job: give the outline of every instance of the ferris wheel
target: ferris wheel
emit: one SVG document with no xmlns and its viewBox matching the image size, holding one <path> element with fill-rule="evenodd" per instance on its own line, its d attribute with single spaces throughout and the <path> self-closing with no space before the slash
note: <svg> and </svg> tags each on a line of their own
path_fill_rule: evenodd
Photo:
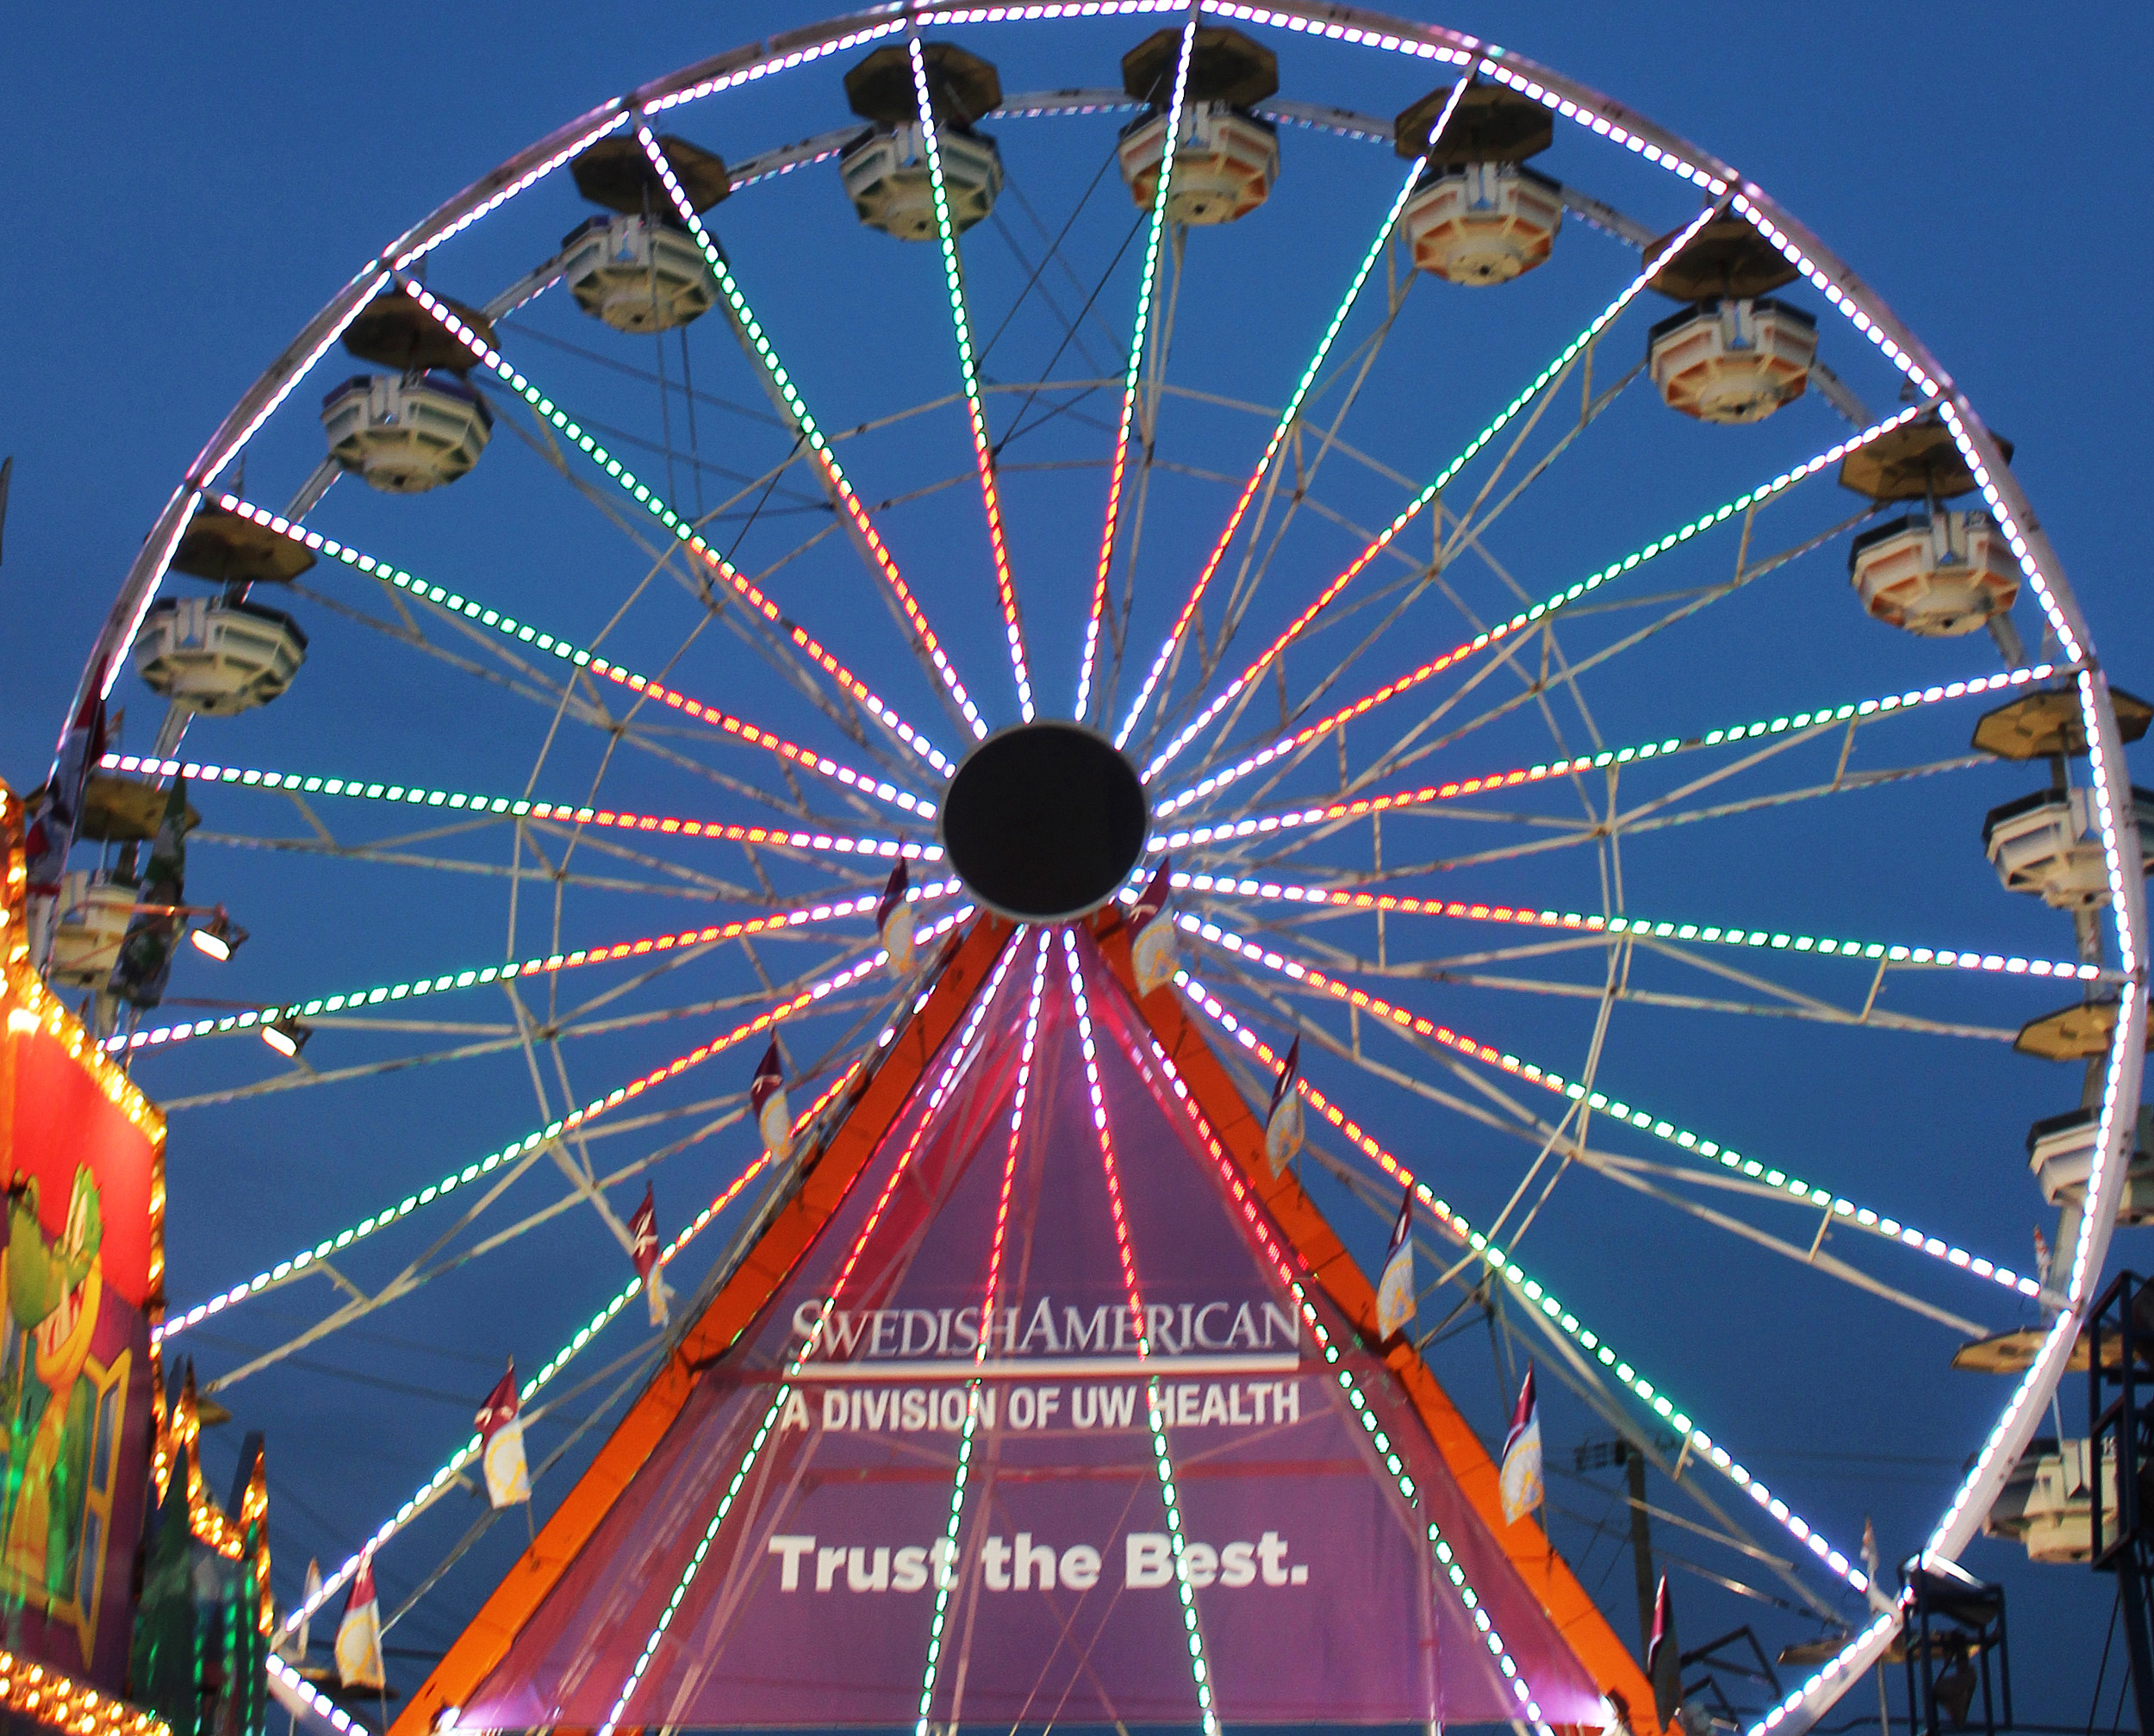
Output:
<svg viewBox="0 0 2154 1736">
<path fill-rule="evenodd" d="M 529 146 L 370 258 L 240 401 L 177 485 L 90 650 L 60 756 L 85 776 L 38 941 L 47 974 L 172 1118 L 172 1208 L 222 1232 L 175 1255 L 161 1347 L 235 1411 L 278 1392 L 274 1474 L 321 1520 L 325 1585 L 283 1612 L 296 1625 L 374 1558 L 402 1614 L 453 1633 L 509 1537 L 461 1517 L 477 1441 L 446 1409 L 423 1469 L 307 1426 L 322 1349 L 383 1379 L 428 1354 L 432 1389 L 515 1354 L 540 1487 L 667 1353 L 666 1322 L 729 1273 L 982 924 L 1049 935 L 1119 907 L 1151 918 L 1164 972 L 1252 1105 L 1299 1095 L 1302 1185 L 1380 1235 L 1407 1194 L 1429 1354 L 1469 1307 L 1677 1484 L 1811 1640 L 1761 1728 L 1805 1729 L 1897 1640 L 1908 1607 L 1856 1509 L 1790 1496 L 1743 1440 L 1764 1365 L 1847 1395 L 1832 1441 L 1855 1438 L 1909 1334 L 1980 1412 L 1928 1441 L 1968 1467 L 1899 1559 L 1941 1568 L 1988 1528 L 2070 1558 L 2032 1456 L 2119 1225 L 2154 1220 L 2154 1161 L 2138 1102 L 2145 1029 L 2143 819 L 2123 754 L 2154 712 L 2110 688 L 2079 607 L 1994 434 L 1941 364 L 1829 247 L 1733 168 L 1581 84 L 1472 37 L 1336 6 L 1100 3 L 878 9 L 657 78 Z M 178 841 L 197 950 L 130 966 L 147 877 Z M 2051 1223 L 2047 1266 L 1982 1232 Z M 1688 1328 L 1655 1290 L 1699 1273 Z M 1818 1342 L 1803 1310 L 1863 1322 Z"/>
</svg>

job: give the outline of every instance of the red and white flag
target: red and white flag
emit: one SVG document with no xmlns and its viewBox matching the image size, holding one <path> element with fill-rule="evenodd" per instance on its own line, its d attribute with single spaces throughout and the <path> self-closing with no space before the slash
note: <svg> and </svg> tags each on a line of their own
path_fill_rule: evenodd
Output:
<svg viewBox="0 0 2154 1736">
<path fill-rule="evenodd" d="M 1408 1187 L 1389 1243 L 1376 1292 L 1377 1316 L 1379 1339 L 1387 1341 L 1413 1321 L 1417 1313 L 1411 1238 L 1412 1191 Z"/>
<path fill-rule="evenodd" d="M 750 1087 L 750 1104 L 763 1145 L 773 1161 L 781 1161 L 788 1153 L 792 1137 L 791 1118 L 784 1087 L 783 1067 L 777 1045 L 774 1039 L 756 1068 Z"/>
<path fill-rule="evenodd" d="M 645 1197 L 630 1222 L 631 1250 L 635 1269 L 645 1289 L 652 1326 L 663 1326 L 668 1322 L 667 1290 L 660 1272 L 658 1240 L 656 1229 L 655 1204 L 651 1185 L 647 1183 Z"/>
<path fill-rule="evenodd" d="M 1514 1523 L 1543 1501 L 1545 1494 L 1541 1427 L 1535 1376 L 1530 1365 L 1517 1399 L 1500 1458 L 1500 1493 L 1506 1523 Z"/>
<path fill-rule="evenodd" d="M 477 1412 L 474 1423 L 480 1435 L 482 1463 L 489 1503 L 496 1509 L 530 1502 L 531 1491 L 520 1421 L 519 1396 L 512 1357 L 506 1372 Z"/>
<path fill-rule="evenodd" d="M 1171 894 L 1171 858 L 1166 858 L 1130 910 L 1129 923 L 1132 931 L 1131 963 L 1139 996 L 1147 996 L 1172 980 L 1178 961 L 1177 932 L 1172 914 L 1167 908 Z"/>
<path fill-rule="evenodd" d="M 1655 1596 L 1652 1628 L 1646 1655 L 1646 1672 L 1649 1679 L 1654 1676 L 1658 1655 L 1671 1634 L 1674 1623 L 1667 1577 L 1665 1573 L 1659 1578 Z"/>
<path fill-rule="evenodd" d="M 913 926 L 908 898 L 909 877 L 906 863 L 901 859 L 892 871 L 876 908 L 876 925 L 879 939 L 888 955 L 888 966 L 893 974 L 903 974 L 912 964 L 914 951 Z"/>
<path fill-rule="evenodd" d="M 1290 1046 L 1272 1095 L 1266 1123 L 1265 1149 L 1273 1175 L 1279 1176 L 1301 1148 L 1304 1139 L 1304 1123 L 1301 1096 L 1298 1087 L 1299 1042 L 1298 1034 Z"/>
<path fill-rule="evenodd" d="M 346 1689 L 364 1689 L 380 1691 L 385 1685 L 385 1670 L 382 1646 L 382 1630 L 370 1549 L 363 1554 L 334 1640 L 334 1658 L 340 1685 Z"/>
<path fill-rule="evenodd" d="M 57 898 L 78 819 L 79 807 L 90 773 L 105 751 L 107 728 L 105 704 L 101 692 L 93 690 L 84 700 L 72 724 L 62 739 L 53 773 L 32 806 L 25 840 L 28 893 L 33 898 Z"/>
</svg>

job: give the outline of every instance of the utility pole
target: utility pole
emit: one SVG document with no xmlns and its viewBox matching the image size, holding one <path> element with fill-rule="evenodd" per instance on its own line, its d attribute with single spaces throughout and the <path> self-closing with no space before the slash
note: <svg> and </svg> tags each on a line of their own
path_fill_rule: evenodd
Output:
<svg viewBox="0 0 2154 1736">
<path fill-rule="evenodd" d="M 1621 1447 L 1627 1476 L 1630 1510 L 1630 1533 L 1640 1622 L 1640 1657 L 1644 1657 L 1651 1648 L 1656 1599 L 1656 1584 L 1650 1540 L 1650 1520 L 1646 1500 L 1646 1463 L 1643 1454 L 1628 1441 Z M 1682 1696 L 1680 1652 L 1672 1605 L 1669 1618 L 1652 1677 L 1657 1720 L 1665 1728 Z"/>
</svg>

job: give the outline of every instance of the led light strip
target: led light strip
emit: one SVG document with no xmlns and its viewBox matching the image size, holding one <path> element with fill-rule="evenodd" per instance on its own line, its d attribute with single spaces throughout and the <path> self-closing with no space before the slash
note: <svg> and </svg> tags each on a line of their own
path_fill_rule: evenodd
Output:
<svg viewBox="0 0 2154 1736">
<path fill-rule="evenodd" d="M 101 768 L 167 777 L 177 775 L 207 783 L 225 782 L 267 790 L 402 803 L 438 809 L 536 819 L 874 857 L 939 861 L 943 852 L 938 844 L 920 845 L 904 841 L 684 819 L 555 803 L 339 778 L 109 754 L 99 761 Z"/>
<path fill-rule="evenodd" d="M 1582 1099 L 1591 1108 L 1789 1196 L 1799 1203 L 1829 1210 L 1834 1219 L 1932 1257 L 2030 1299 L 2042 1294 L 2039 1282 L 1802 1180 L 1601 1092 L 1591 1092 L 1559 1074 L 1339 981 L 1310 967 L 1185 913 L 1175 916 L 1177 925 L 1219 947 L 1403 1029 L 1572 1100 Z"/>
<path fill-rule="evenodd" d="M 870 1211 L 800 1352 L 792 1360 L 743 1458 L 597 1736 L 614 1736 L 628 1705 L 739 1494 L 794 1388 L 799 1372 L 818 1344 L 844 1290 L 952 1082 L 971 1056 L 971 1045 L 987 1011 L 996 996 L 1016 949 L 1006 943 L 996 968 L 978 1000 L 925 1108 L 880 1197 Z"/>
<path fill-rule="evenodd" d="M 768 621 L 782 628 L 791 640 L 907 748 L 947 778 L 954 763 L 796 623 L 788 619 L 760 588 L 739 572 L 661 497 L 510 364 L 448 308 L 416 283 L 406 282 L 402 287 L 480 362 L 617 483 Z"/>
<path fill-rule="evenodd" d="M 1099 635 L 1107 601 L 1111 557 L 1117 532 L 1128 447 L 1152 304 L 1186 92 L 1187 74 L 1198 24 L 1194 8 L 1183 30 L 1168 109 L 1160 168 L 1155 187 L 1114 445 L 1110 464 L 1107 501 L 1080 663 L 1074 716 L 1082 723 L 1087 713 Z"/>
<path fill-rule="evenodd" d="M 1071 986 L 1093 1112 L 1126 1296 L 1135 1325 L 1138 1360 L 1148 1364 L 1152 1353 L 1145 1310 L 1135 1266 L 1107 1111 L 1098 1064 L 1096 1045 L 1073 928 L 1062 929 L 1062 947 Z M 1218 1736 L 1218 1721 L 1194 1594 L 1185 1557 L 1184 1527 L 1166 1431 L 1167 1416 L 1157 1377 L 1147 1381 L 1147 1405 L 1156 1471 L 1167 1520 L 1195 1689 L 1205 1736 Z"/>
<path fill-rule="evenodd" d="M 1011 571 L 994 472 L 994 457 L 988 436 L 956 233 L 949 208 L 937 123 L 929 91 L 923 49 L 916 33 L 907 39 L 913 82 L 928 165 L 961 371 L 999 600 L 1023 720 L 1032 722 L 1035 712 L 1018 607 Z"/>
<path fill-rule="evenodd" d="M 1414 1196 L 1455 1239 L 1472 1249 L 1486 1266 L 1606 1369 L 1687 1443 L 1690 1449 L 1743 1490 L 1823 1565 L 1858 1593 L 1869 1594 L 1872 1584 L 1865 1574 L 1709 1436 L 1630 1364 L 1588 1328 L 1499 1247 L 1480 1233 L 1304 1078 L 1296 1083 L 1310 1104 L 1389 1176 L 1413 1191 Z M 1276 1070 L 1279 1057 L 1230 1013 L 1189 972 L 1178 972 L 1176 980 L 1190 999 L 1245 1048 Z"/>
<path fill-rule="evenodd" d="M 1983 695 L 2044 680 L 2058 672 L 2056 665 L 2045 663 L 2007 672 L 1711 730 L 1696 735 L 1651 741 L 1523 768 L 1378 795 L 1333 801 L 1265 816 L 1250 816 L 1192 827 L 1148 839 L 1148 849 L 1155 851 L 1266 834 L 1340 820 L 1349 820 L 1673 755 L 1891 714 L 1949 700 Z"/>
<path fill-rule="evenodd" d="M 1861 960 L 2084 981 L 2116 979 L 2117 974 L 2089 963 L 1821 937 L 1784 931 L 1671 923 L 1642 917 L 1614 917 L 1352 891 L 1175 870 L 1170 877 L 1173 887 L 1217 895 L 1234 895 L 1361 911 L 1418 915 L 1701 943 Z"/>
<path fill-rule="evenodd" d="M 280 1018 L 309 1017 L 572 968 L 716 943 L 875 911 L 881 894 L 871 893 L 769 916 L 514 961 L 240 1012 L 109 1036 L 103 1045 L 109 1053 L 175 1043 L 194 1037 L 251 1030 Z M 962 883 L 954 880 L 931 882 L 907 891 L 908 900 L 923 903 L 957 892 Z"/>
<path fill-rule="evenodd" d="M 1422 152 L 1410 166 L 1316 349 L 1278 420 L 1258 464 L 1248 476 L 1184 605 L 1155 658 L 1114 739 L 1117 750 L 1126 744 L 1202 602 L 1202 599 L 1252 501 L 1299 414 L 1299 410 L 1396 225 L 1432 152 L 1472 80 L 1469 77 L 1456 83 Z M 1147 781 L 1172 753 L 1157 758 L 1145 774 Z"/>
<path fill-rule="evenodd" d="M 1161 1043 L 1154 1036 L 1149 1047 L 1190 1118 L 1194 1131 L 1205 1142 L 1249 1230 L 1284 1285 L 1291 1291 L 1327 1364 L 1338 1365 L 1342 1353 L 1307 1293 L 1302 1277 L 1290 1265 L 1247 1185 Z M 1521 1709 L 1540 1736 L 1553 1736 L 1525 1680 L 1439 1527 L 1423 1514 L 1434 1570 L 1441 1570 L 1519 1702 Z M 1421 1513 L 1416 1483 L 1399 1449 L 1381 1424 L 1349 1370 L 1335 1368 L 1336 1379 L 1352 1403 L 1366 1434 L 1411 1510 Z"/>
<path fill-rule="evenodd" d="M 1366 713 L 1484 649 L 1542 620 L 1559 609 L 1737 514 L 1767 501 L 1923 413 L 1925 406 L 1914 404 L 1761 485 L 1705 513 L 1446 652 L 1317 722 L 1287 733 L 1259 751 L 1208 777 L 1154 809 L 1161 818 Z"/>
<path fill-rule="evenodd" d="M 704 703 L 571 643 L 409 573 L 232 495 L 218 495 L 217 505 L 311 551 L 325 554 L 382 582 L 629 688 L 744 742 L 777 754 L 792 763 L 911 812 L 931 818 L 937 811 L 933 803 Z"/>
<path fill-rule="evenodd" d="M 982 1328 L 974 1350 L 975 1366 L 984 1366 L 990 1354 L 990 1322 L 999 1290 L 1023 1123 L 1030 1083 L 1049 953 L 1049 930 L 1039 930 L 1009 1125 L 1009 1141 L 997 1207 L 981 1311 Z M 931 1616 L 915 1736 L 930 1736 L 931 1703 L 937 1683 L 949 1602 L 954 1587 L 966 1488 L 980 1416 L 981 1379 L 976 1374 L 968 1385 L 965 1418 L 959 1446 L 943 1546 L 949 1573 L 936 1575 L 936 1597 Z M 917 38 L 913 43 L 917 81 L 920 76 Z"/>
<path fill-rule="evenodd" d="M 887 961 L 887 953 L 879 949 L 834 974 L 822 979 L 724 1035 L 578 1108 L 413 1194 L 221 1294 L 173 1316 L 153 1330 L 153 1341 L 166 1341 L 207 1318 L 302 1272 L 316 1263 L 401 1221 L 415 1211 L 600 1117 L 651 1088 L 696 1067 L 834 992 L 867 977 Z M 961 910 L 917 932 L 916 944 L 949 932 L 965 915 Z"/>
<path fill-rule="evenodd" d="M 1677 237 L 1492 420 L 1395 517 L 1253 663 L 1173 737 L 1144 770 L 1147 782 L 1179 755 L 1191 740 L 1270 666 L 1329 604 L 1436 498 L 1446 486 L 1643 291 L 1649 280 L 1713 215 L 1708 206 Z"/>
<path fill-rule="evenodd" d="M 868 551 L 896 598 L 914 635 L 976 738 L 986 736 L 987 728 L 920 606 L 844 474 L 832 450 L 746 300 L 721 252 L 711 239 L 649 126 L 638 122 L 637 137 L 683 222 L 694 237 L 730 308 L 733 320 L 786 407 Z"/>
</svg>

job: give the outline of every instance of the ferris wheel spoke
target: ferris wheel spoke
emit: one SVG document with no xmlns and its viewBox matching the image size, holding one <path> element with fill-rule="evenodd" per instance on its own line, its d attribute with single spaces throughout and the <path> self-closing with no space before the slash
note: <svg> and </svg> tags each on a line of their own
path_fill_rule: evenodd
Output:
<svg viewBox="0 0 2154 1736">
<path fill-rule="evenodd" d="M 1169 812 L 1319 740 L 1343 725 L 1370 712 L 1492 645 L 1499 645 L 1535 627 L 1571 603 L 1755 507 L 1780 495 L 1862 446 L 1912 420 L 1924 407 L 1913 404 L 1886 420 L 1695 519 L 1581 580 L 1488 629 L 1319 720 L 1289 731 L 1239 761 L 1211 773 L 1195 786 L 1169 799 Z"/>
<path fill-rule="evenodd" d="M 549 689 L 548 700 L 557 700 L 561 693 L 532 663 L 513 648 L 526 645 L 552 656 L 571 680 L 578 671 L 604 678 L 630 691 L 638 699 L 675 711 L 722 734 L 776 756 L 787 763 L 908 811 L 931 817 L 935 806 L 886 781 L 874 778 L 574 644 L 362 552 L 227 495 L 219 504 L 377 580 L 392 596 L 407 594 L 454 623 L 481 644 L 489 644 L 526 678 Z M 432 650 L 414 625 L 408 643 Z"/>
<path fill-rule="evenodd" d="M 1130 436 L 1136 413 L 1155 290 L 1161 267 L 1161 242 L 1167 232 L 1168 204 L 1190 63 L 1198 24 L 1193 11 L 1182 31 L 1167 110 L 1161 152 L 1140 274 L 1137 299 L 1111 460 L 1103 526 L 1080 657 L 1074 715 L 1078 723 L 1086 720 L 1099 638 L 1109 600 L 1109 580 L 1118 527 Z"/>
<path fill-rule="evenodd" d="M 1379 224 L 1315 350 L 1278 418 L 1260 459 L 1242 486 L 1223 527 L 1203 563 L 1187 596 L 1148 669 L 1114 738 L 1117 748 L 1126 745 L 1200 607 L 1205 592 L 1251 503 L 1298 418 L 1304 402 L 1392 233 L 1423 171 L 1472 80 L 1459 80 Z"/>
<path fill-rule="evenodd" d="M 995 470 L 995 452 L 988 433 L 956 231 L 949 202 L 934 102 L 931 92 L 925 60 L 915 28 L 906 38 L 923 143 L 929 170 L 943 269 L 995 581 L 1022 719 L 1031 722 L 1035 710 L 1018 602 L 1011 570 Z M 985 735 L 985 727 L 974 719 L 975 735 Z"/>
<path fill-rule="evenodd" d="M 1256 660 L 1176 734 L 1144 769 L 1149 783 L 1229 704 L 1261 675 L 1376 556 L 1383 551 L 1445 488 L 1520 413 L 1567 375 L 1571 365 L 1645 289 L 1651 277 L 1690 240 L 1713 214 L 1709 206 L 1697 215 L 1645 269 L 1499 414 L 1496 415 L 1318 595 Z"/>
<path fill-rule="evenodd" d="M 1603 937 L 1712 944 L 1908 968 L 1962 970 L 2065 980 L 2114 982 L 2123 980 L 2117 970 L 2080 961 L 2049 960 L 1975 950 L 1852 940 L 1780 930 L 1673 922 L 1636 914 L 1608 916 L 1551 909 L 1364 892 L 1348 884 L 1329 887 L 1176 870 L 1171 883 L 1211 897 L 1284 901 L 1314 907 L 1317 918 L 1371 913 L 1401 914 L 1578 931 L 1580 947 L 1597 947 Z M 1528 947 L 1460 958 L 1429 961 L 1438 965 L 1472 963 L 1508 956 L 1531 956 L 1548 948 Z"/>
<path fill-rule="evenodd" d="M 741 573 L 668 503 L 489 345 L 485 344 L 464 322 L 418 284 L 407 282 L 402 289 L 495 376 L 505 383 L 554 429 L 574 445 L 769 624 L 777 627 L 848 695 L 912 753 L 946 777 L 952 762 L 852 672 Z"/>
<path fill-rule="evenodd" d="M 1907 1226 L 1901 1222 L 1760 1163 L 1633 1104 L 1567 1080 L 1564 1076 L 1334 980 L 1326 974 L 1269 949 L 1252 945 L 1228 930 L 1203 937 L 1245 963 L 1254 963 L 1313 992 L 1354 1007 L 1417 1046 L 1437 1045 L 1603 1113 L 1690 1153 L 1785 1191 L 1794 1199 L 1831 1210 L 1833 1220 L 1894 1242 L 2030 1299 L 2042 1293 L 2036 1281 Z M 1179 924 L 1192 933 L 1199 930 L 1193 918 L 1177 918 Z"/>
<path fill-rule="evenodd" d="M 844 518 L 857 549 L 887 589 L 898 622 L 914 653 L 945 697 L 956 723 L 977 739 L 987 728 L 881 536 L 878 532 L 796 385 L 747 302 L 727 262 L 710 237 L 644 116 L 635 121 L 635 133 L 682 221 L 694 239 L 719 289 L 723 310 L 743 349 L 798 442 L 808 447 L 831 501 Z"/>
<path fill-rule="evenodd" d="M 174 1316 L 161 1328 L 161 1337 L 171 1336 L 230 1306 L 305 1275 L 314 1264 L 379 1232 L 465 1185 L 514 1163 L 651 1089 L 702 1064 L 873 974 L 886 956 L 878 949 L 792 994 L 725 1033 L 554 1120 L 461 1170 L 452 1170 L 433 1184 L 308 1249 L 217 1297 Z M 959 920 L 953 915 L 916 932 L 923 942 L 938 938 Z"/>
<path fill-rule="evenodd" d="M 1299 1085 L 1307 1100 L 1359 1150 L 1407 1189 L 1452 1239 L 1466 1247 L 1528 1310 L 1560 1326 L 1561 1332 L 1683 1439 L 1698 1461 L 1710 1465 L 1753 1500 L 1826 1568 L 1858 1594 L 1876 1595 L 1866 1574 L 1780 1499 L 1652 1382 L 1563 1305 L 1549 1290 L 1529 1275 L 1507 1251 L 1474 1231 L 1466 1220 L 1307 1080 Z M 1184 990 L 1195 1005 L 1276 1069 L 1280 1061 L 1192 981 Z"/>
</svg>

